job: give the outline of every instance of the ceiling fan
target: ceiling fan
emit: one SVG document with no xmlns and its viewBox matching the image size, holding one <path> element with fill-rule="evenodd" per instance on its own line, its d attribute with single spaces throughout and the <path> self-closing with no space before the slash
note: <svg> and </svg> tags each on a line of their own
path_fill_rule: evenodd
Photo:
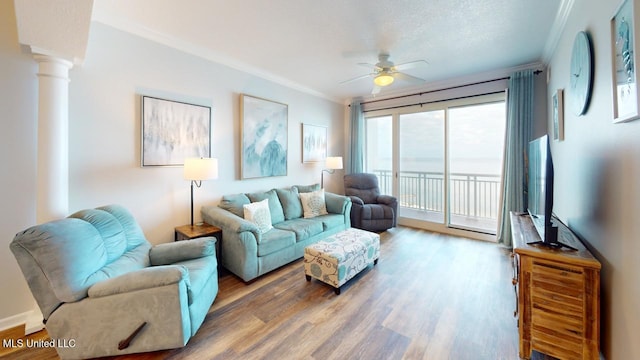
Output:
<svg viewBox="0 0 640 360">
<path fill-rule="evenodd" d="M 378 57 L 379 62 L 375 64 L 363 63 L 358 63 L 358 65 L 372 69 L 371 73 L 341 82 L 340 84 L 343 84 L 369 77 L 373 77 L 374 86 L 371 93 L 374 95 L 379 93 L 383 86 L 384 87 L 390 85 L 397 79 L 417 84 L 424 83 L 425 80 L 405 73 L 400 71 L 422 65 L 426 65 L 429 63 L 424 60 L 418 60 L 396 65 L 391 61 L 389 59 L 390 55 L 387 53 L 380 53 Z"/>
</svg>

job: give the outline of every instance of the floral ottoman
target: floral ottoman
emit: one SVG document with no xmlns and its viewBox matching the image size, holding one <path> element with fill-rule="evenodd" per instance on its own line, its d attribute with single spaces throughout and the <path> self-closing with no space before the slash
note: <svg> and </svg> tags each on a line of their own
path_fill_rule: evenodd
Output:
<svg viewBox="0 0 640 360">
<path fill-rule="evenodd" d="M 304 265 L 306 280 L 310 282 L 312 277 L 332 286 L 335 288 L 335 293 L 339 295 L 341 286 L 371 264 L 377 264 L 380 253 L 380 238 L 378 234 L 354 228 L 351 228 L 331 236 L 326 239 L 306 247 L 304 253 Z"/>
</svg>

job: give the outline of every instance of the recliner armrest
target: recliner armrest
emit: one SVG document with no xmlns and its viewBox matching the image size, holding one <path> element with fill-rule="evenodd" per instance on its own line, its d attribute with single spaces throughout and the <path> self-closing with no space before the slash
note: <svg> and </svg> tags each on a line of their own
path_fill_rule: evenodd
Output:
<svg viewBox="0 0 640 360">
<path fill-rule="evenodd" d="M 389 206 L 394 207 L 397 205 L 397 200 L 395 197 L 387 195 L 379 195 L 377 198 L 377 202 L 381 204 L 384 204 Z"/>
<path fill-rule="evenodd" d="M 216 238 L 212 237 L 204 237 L 191 240 L 159 244 L 154 246 L 150 249 L 149 258 L 152 266 L 163 265 L 169 265 L 180 261 L 189 260 L 211 255 L 215 256 L 216 249 L 215 248 Z"/>
<path fill-rule="evenodd" d="M 88 296 L 94 298 L 130 292 L 140 290 L 164 286 L 184 281 L 190 286 L 188 270 L 183 266 L 177 265 L 172 265 L 168 266 L 158 266 L 145 268 L 127 273 L 95 284 L 88 289 Z"/>
<path fill-rule="evenodd" d="M 351 200 L 354 205 L 360 205 L 360 206 L 364 205 L 364 201 L 360 198 L 356 196 L 350 195 L 352 196 L 348 196 Z"/>
</svg>

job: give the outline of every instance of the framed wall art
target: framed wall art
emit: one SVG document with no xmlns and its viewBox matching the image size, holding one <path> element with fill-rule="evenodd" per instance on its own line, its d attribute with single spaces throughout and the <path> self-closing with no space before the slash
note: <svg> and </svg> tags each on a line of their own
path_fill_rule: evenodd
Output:
<svg viewBox="0 0 640 360">
<path fill-rule="evenodd" d="M 211 107 L 197 105 L 146 96 L 142 96 L 142 114 L 141 124 L 142 128 L 141 151 L 141 166 L 183 166 L 185 158 L 194 157 L 211 157 Z"/>
<path fill-rule="evenodd" d="M 564 107 L 563 90 L 559 88 L 554 94 L 552 98 L 553 118 L 553 136 L 554 140 L 560 141 L 564 140 Z"/>
<path fill-rule="evenodd" d="M 634 120 L 640 117 L 638 108 L 640 99 L 637 89 L 638 80 L 638 76 L 635 65 L 637 62 L 636 50 L 639 44 L 635 35 L 635 27 L 637 23 L 635 14 L 636 8 L 636 0 L 624 0 L 619 7 L 610 22 L 611 31 L 612 75 L 613 108 L 614 122 L 616 123 Z"/>
<path fill-rule="evenodd" d="M 244 179 L 287 175 L 288 127 L 288 105 L 252 96 L 241 94 L 240 98 L 241 112 L 241 177 Z"/>
<path fill-rule="evenodd" d="M 325 161 L 327 154 L 327 128 L 328 127 L 302 123 L 302 162 L 307 163 Z"/>
</svg>

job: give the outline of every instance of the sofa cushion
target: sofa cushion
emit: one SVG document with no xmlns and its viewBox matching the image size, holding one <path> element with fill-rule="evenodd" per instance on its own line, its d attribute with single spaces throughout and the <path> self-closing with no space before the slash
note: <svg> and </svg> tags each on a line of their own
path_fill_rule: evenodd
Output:
<svg viewBox="0 0 640 360">
<path fill-rule="evenodd" d="M 284 215 L 286 220 L 301 218 L 303 215 L 303 210 L 298 191 L 297 187 L 293 187 L 288 189 L 275 189 L 283 209 Z"/>
<path fill-rule="evenodd" d="M 244 218 L 248 221 L 253 222 L 257 227 L 260 233 L 265 233 L 272 229 L 271 218 L 268 199 L 264 199 L 264 200 L 243 205 L 244 213 Z"/>
<path fill-rule="evenodd" d="M 297 242 L 303 241 L 309 238 L 322 232 L 323 230 L 323 222 L 315 219 L 307 219 L 300 218 L 296 219 L 288 220 L 287 221 L 277 224 L 273 227 L 284 230 L 292 231 L 295 235 Z"/>
<path fill-rule="evenodd" d="M 274 188 L 271 190 L 266 192 L 252 193 L 247 194 L 248 198 L 253 202 L 258 202 L 268 198 L 269 208 L 271 216 L 271 223 L 276 224 L 285 220 L 285 217 L 282 206 Z"/>
<path fill-rule="evenodd" d="M 299 193 L 306 193 L 316 191 L 321 189 L 319 182 L 315 184 L 307 185 L 296 185 L 292 187 L 297 189 Z"/>
<path fill-rule="evenodd" d="M 252 202 L 245 194 L 235 194 L 233 195 L 227 195 L 223 196 L 221 201 L 218 207 L 231 212 L 236 215 L 240 217 L 244 217 L 244 213 L 243 206 Z"/>
<path fill-rule="evenodd" d="M 307 193 L 301 193 L 299 194 L 303 209 L 304 213 L 304 218 L 312 218 L 317 216 L 324 215 L 328 214 L 326 207 L 324 192 L 324 188 L 319 190 Z"/>
<path fill-rule="evenodd" d="M 269 231 L 261 235 L 261 238 L 258 244 L 258 248 L 257 252 L 258 256 L 264 256 L 291 246 L 295 244 L 296 241 L 294 232 L 283 230 L 276 228 L 274 228 Z"/>
</svg>

